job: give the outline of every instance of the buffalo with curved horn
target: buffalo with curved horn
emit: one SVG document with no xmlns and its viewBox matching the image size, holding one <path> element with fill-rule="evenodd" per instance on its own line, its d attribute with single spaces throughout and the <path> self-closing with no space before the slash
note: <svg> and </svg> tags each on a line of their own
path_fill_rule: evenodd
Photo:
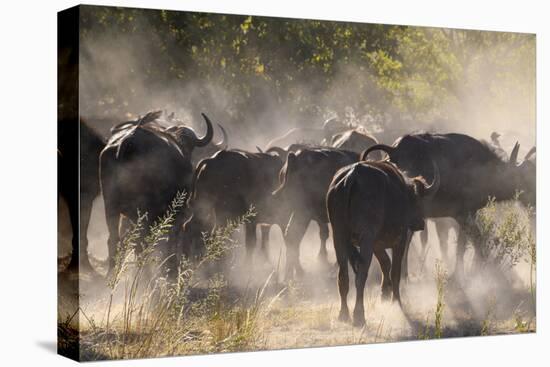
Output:
<svg viewBox="0 0 550 367">
<path fill-rule="evenodd" d="M 204 137 L 198 137 L 192 128 L 180 125 L 165 129 L 155 122 L 162 111 L 153 111 L 135 121 L 119 125 L 114 132 L 100 156 L 100 181 L 104 200 L 106 217 L 109 234 L 108 244 L 109 256 L 109 270 L 113 268 L 116 249 L 119 239 L 119 222 L 122 215 L 133 221 L 137 220 L 138 210 L 142 213 L 147 213 L 147 219 L 144 228 L 148 228 L 149 223 L 164 214 L 178 192 L 189 192 L 193 173 L 191 158 L 193 150 L 197 147 L 203 147 L 209 144 L 213 136 L 213 127 L 209 118 L 202 113 L 207 129 Z M 180 214 L 173 227 L 176 231 L 182 225 L 178 221 L 184 216 Z M 169 238 L 169 245 L 173 244 L 174 233 Z"/>
<path fill-rule="evenodd" d="M 334 136 L 331 145 L 334 148 L 351 151 L 355 152 L 360 153 L 364 151 L 374 145 L 378 144 L 377 139 L 373 136 L 364 132 L 359 129 L 352 129 L 354 130 L 349 130 L 341 134 Z M 374 159 L 377 160 L 381 159 L 381 154 L 373 154 Z"/>
<path fill-rule="evenodd" d="M 378 150 L 385 152 L 391 162 L 395 163 L 398 167 L 412 175 L 421 175 L 428 178 L 433 177 L 433 168 L 426 162 L 435 161 L 440 171 L 441 179 L 441 187 L 435 197 L 426 207 L 426 218 L 453 217 L 461 228 L 467 224 L 467 218 L 485 205 L 489 197 L 494 197 L 497 201 L 513 199 L 519 189 L 523 192 L 519 199 L 525 204 L 535 205 L 536 197 L 535 185 L 536 171 L 535 163 L 528 159 L 535 153 L 534 148 L 529 151 L 521 164 L 516 163 L 520 144 L 516 143 L 508 161 L 501 159 L 497 153 L 487 145 L 467 135 L 455 133 L 443 134 L 433 134 L 424 133 L 418 134 L 406 135 L 396 140 L 392 146 L 377 144 L 363 152 L 362 159 L 366 158 L 371 152 Z M 455 274 L 459 278 L 463 277 L 464 267 L 463 263 L 467 238 L 463 230 L 458 230 L 457 251 Z"/>
<path fill-rule="evenodd" d="M 437 193 L 440 187 L 440 178 L 436 164 L 434 162 L 434 179 L 429 186 L 422 177 L 408 178 L 392 163 L 385 161 L 362 161 L 343 168 L 336 173 L 329 187 L 326 199 L 326 205 L 334 237 L 334 245 L 339 269 L 338 276 L 338 285 L 341 301 L 339 320 L 344 321 L 349 320 L 347 297 L 349 289 L 348 262 L 356 275 L 356 301 L 353 316 L 353 323 L 358 326 L 365 325 L 363 299 L 364 289 L 373 254 L 377 257 L 383 271 L 382 294 L 384 298 L 389 297 L 389 292 L 393 291 L 393 300 L 401 304 L 399 288 L 401 275 L 401 264 L 413 231 L 423 230 L 424 226 L 424 207 Z M 392 257 L 391 261 L 386 252 L 388 248 L 392 249 Z"/>
<path fill-rule="evenodd" d="M 266 153 L 255 153 L 233 149 L 219 151 L 211 157 L 203 159 L 198 165 L 193 177 L 193 186 L 187 204 L 190 211 L 189 216 L 183 227 L 182 243 L 185 247 L 182 252 L 194 255 L 201 252 L 204 247 L 202 233 L 213 231 L 215 227 L 225 225 L 228 221 L 245 214 L 252 204 L 255 208 L 256 216 L 245 224 L 246 263 L 251 264 L 253 251 L 256 245 L 256 226 L 262 224 L 262 252 L 267 260 L 267 244 L 269 232 L 269 227 L 273 224 L 280 224 L 273 212 L 273 207 L 266 204 L 278 182 L 278 173 L 283 164 L 280 157 Z"/>
<path fill-rule="evenodd" d="M 335 173 L 341 168 L 358 161 L 359 155 L 358 153 L 329 148 L 313 148 L 309 147 L 297 151 L 288 153 L 284 166 L 280 170 L 279 176 L 280 186 L 273 192 L 271 205 L 278 208 L 280 213 L 286 213 L 286 228 L 283 232 L 286 248 L 286 277 L 290 278 L 295 273 L 300 276 L 303 272 L 299 259 L 300 245 L 310 222 L 314 221 L 318 223 L 320 232 L 321 244 L 318 258 L 323 262 L 327 262 L 327 254 L 326 243 L 329 236 L 327 213 L 325 203 L 326 192 Z"/>
<path fill-rule="evenodd" d="M 194 167 L 197 167 L 198 163 L 203 159 L 208 158 L 212 156 L 217 152 L 223 150 L 228 150 L 228 134 L 224 128 L 221 124 L 217 123 L 217 127 L 218 126 L 222 134 L 222 139 L 216 143 L 212 141 L 208 144 L 206 146 L 196 149 L 192 156 L 192 162 Z"/>
</svg>

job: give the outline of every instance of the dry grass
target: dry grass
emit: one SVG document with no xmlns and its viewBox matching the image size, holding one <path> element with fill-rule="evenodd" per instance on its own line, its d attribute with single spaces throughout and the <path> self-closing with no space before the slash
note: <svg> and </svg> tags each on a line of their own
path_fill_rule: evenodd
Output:
<svg viewBox="0 0 550 367">
<path fill-rule="evenodd" d="M 255 281 L 256 287 L 236 283 L 227 270 L 228 254 L 240 246 L 232 234 L 255 215 L 253 210 L 209 234 L 204 234 L 205 252 L 198 260 L 179 259 L 175 275 L 169 276 L 165 270 L 169 260 L 156 251 L 162 244 L 180 207 L 177 197 L 169 212 L 149 229 L 144 246 L 136 251 L 143 228 L 139 220 L 122 241 L 117 256 L 117 268 L 105 284 L 103 296 L 89 296 L 95 301 L 88 306 L 83 303 L 73 317 L 79 320 L 80 334 L 70 316 L 59 324 L 60 346 L 66 353 L 80 354 L 81 360 L 122 359 L 228 352 L 402 341 L 406 340 L 531 332 L 535 331 L 534 293 L 535 285 L 532 276 L 527 289 L 516 290 L 517 296 L 512 297 L 496 287 L 472 306 L 468 287 L 461 289 L 447 280 L 447 274 L 441 263 L 437 263 L 433 275 L 425 271 L 423 278 L 403 284 L 404 308 L 381 300 L 378 286 L 368 288 L 365 295 L 365 327 L 357 328 L 337 320 L 339 303 L 334 272 L 319 268 L 309 278 L 280 284 L 277 277 L 278 262 L 274 271 L 259 275 L 264 281 Z M 486 259 L 486 264 L 495 264 L 503 272 L 510 271 L 517 261 L 529 261 L 533 275 L 536 260 L 534 238 L 527 229 L 521 215 L 513 212 L 518 207 L 511 205 L 498 208 L 490 201 L 475 225 L 492 230 L 484 232 L 492 252 Z M 522 243 L 511 246 L 509 238 L 521 238 Z M 497 247 L 503 244 L 508 247 L 505 251 Z M 519 254 L 513 262 L 515 250 Z M 493 238 L 501 235 L 506 239 Z M 416 303 L 421 298 L 425 303 Z"/>
<path fill-rule="evenodd" d="M 95 309 L 92 315 L 80 308 L 78 313 L 89 322 L 81 323 L 81 359 L 126 359 L 187 354 L 251 350 L 261 348 L 263 341 L 258 319 L 276 295 L 267 300 L 265 291 L 271 277 L 267 278 L 263 286 L 251 295 L 245 294 L 235 297 L 228 294 L 227 283 L 221 273 L 210 274 L 206 280 L 200 276 L 200 272 L 209 271 L 208 264 L 219 262 L 237 243 L 232 240 L 232 235 L 242 224 L 251 220 L 255 214 L 252 208 L 244 215 L 204 236 L 205 252 L 199 259 L 192 261 L 184 257 L 180 259 L 176 270 L 171 269 L 169 273 L 167 265 L 172 258 L 159 255 L 162 244 L 169 232 L 184 201 L 184 195 L 178 195 L 165 215 L 152 225 L 143 237 L 145 216 L 141 215 L 119 244 L 115 261 L 115 266 L 107 281 L 108 296 L 102 310 Z M 70 331 L 71 320 L 60 324 L 62 329 L 60 345 L 74 335 Z"/>
</svg>

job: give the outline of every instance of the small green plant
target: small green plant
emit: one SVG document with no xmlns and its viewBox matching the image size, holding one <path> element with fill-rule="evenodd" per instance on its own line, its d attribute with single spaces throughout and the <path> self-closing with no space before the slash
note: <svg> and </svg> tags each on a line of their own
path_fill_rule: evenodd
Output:
<svg viewBox="0 0 550 367">
<path fill-rule="evenodd" d="M 528 256 L 526 260 L 529 262 L 530 268 L 530 277 L 529 284 L 533 307 L 537 306 L 536 305 L 536 286 L 535 281 L 536 263 L 537 259 L 536 254 L 536 241 L 534 231 L 529 230 L 527 234 L 527 238 L 526 240 L 528 252 Z M 535 213 L 534 209 L 530 205 L 527 209 L 527 217 L 529 221 L 533 221 Z"/>
<path fill-rule="evenodd" d="M 445 286 L 447 282 L 447 272 L 442 265 L 441 261 L 437 261 L 435 267 L 435 271 L 437 291 L 437 300 L 435 312 L 435 329 L 434 333 L 436 338 L 442 338 L 443 322 L 443 316 L 445 305 L 444 300 L 445 290 Z"/>
<path fill-rule="evenodd" d="M 486 264 L 494 265 L 501 270 L 515 266 L 521 259 L 530 258 L 533 265 L 535 257 L 535 243 L 530 225 L 530 221 L 534 213 L 531 207 L 524 210 L 516 203 L 521 193 L 517 192 L 513 200 L 497 203 L 494 197 L 490 197 L 486 205 L 469 218 L 465 229 L 477 248 L 478 253 Z"/>
<path fill-rule="evenodd" d="M 525 321 L 524 320 L 522 316 L 518 311 L 514 315 L 514 320 L 515 324 L 514 328 L 516 332 L 521 333 L 525 333 L 529 331 L 529 323 Z"/>
<path fill-rule="evenodd" d="M 494 294 L 489 298 L 488 305 L 486 315 L 483 321 L 481 326 L 480 335 L 485 336 L 490 334 L 496 305 L 496 298 Z"/>
<path fill-rule="evenodd" d="M 429 313 L 428 315 L 427 313 L 426 318 L 424 325 L 424 329 L 422 330 L 421 328 L 418 334 L 418 339 L 423 340 L 427 340 L 431 338 L 430 336 L 430 332 Z"/>
<path fill-rule="evenodd" d="M 427 314 L 423 329 L 421 327 L 418 333 L 418 339 L 425 340 L 433 338 L 441 338 L 443 335 L 443 320 L 445 305 L 445 286 L 448 280 L 448 275 L 440 260 L 435 262 L 435 272 L 434 272 L 436 283 L 437 298 L 434 312 L 434 319 L 433 334 L 432 332 L 432 328 L 430 324 L 430 313 Z"/>
</svg>

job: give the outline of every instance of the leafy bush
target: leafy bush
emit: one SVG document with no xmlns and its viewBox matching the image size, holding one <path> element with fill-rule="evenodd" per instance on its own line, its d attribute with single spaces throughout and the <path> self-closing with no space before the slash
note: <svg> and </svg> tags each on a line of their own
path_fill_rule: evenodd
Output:
<svg viewBox="0 0 550 367">
<path fill-rule="evenodd" d="M 523 259 L 534 265 L 536 261 L 536 251 L 534 237 L 530 223 L 535 211 L 529 207 L 524 211 L 515 200 L 496 204 L 495 198 L 489 198 L 488 203 L 473 216 L 469 218 L 466 230 L 474 242 L 479 254 L 483 260 L 502 269 L 513 266 Z M 517 193 L 515 199 L 521 194 Z"/>
</svg>

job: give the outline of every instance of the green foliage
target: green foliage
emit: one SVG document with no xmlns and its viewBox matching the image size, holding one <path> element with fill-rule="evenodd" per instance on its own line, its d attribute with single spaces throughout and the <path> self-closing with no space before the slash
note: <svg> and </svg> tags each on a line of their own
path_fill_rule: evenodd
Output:
<svg viewBox="0 0 550 367">
<path fill-rule="evenodd" d="M 489 198 L 487 204 L 468 220 L 467 232 L 474 242 L 482 259 L 487 262 L 494 264 L 502 268 L 514 266 L 522 259 L 529 260 L 533 267 L 536 262 L 536 252 L 534 236 L 531 227 L 530 222 L 534 214 L 533 208 L 522 209 L 516 201 L 521 193 L 516 193 L 515 200 L 505 202 L 497 204 L 494 198 Z"/>
<path fill-rule="evenodd" d="M 222 106 L 231 123 L 256 123 L 265 111 L 266 95 L 271 103 L 311 122 L 332 111 L 344 115 L 345 108 L 351 108 L 359 116 L 388 113 L 419 118 L 448 117 L 450 104 L 458 107 L 483 87 L 483 105 L 496 109 L 506 102 L 506 95 L 525 96 L 534 101 L 534 39 L 531 35 L 449 29 L 262 17 L 135 9 L 92 7 L 83 7 L 81 27 L 83 46 L 107 33 L 109 42 L 127 40 L 140 49 L 131 51 L 143 64 L 139 70 L 129 70 L 132 77 L 142 80 L 149 90 L 160 90 L 195 82 L 198 94 L 206 98 L 212 84 L 225 90 Z M 83 113 L 96 114 L 99 99 L 103 108 L 119 114 L 132 106 L 132 95 L 139 92 L 130 90 L 119 96 L 109 87 L 99 83 L 96 95 L 85 101 Z M 205 104 L 211 108 L 221 101 L 205 99 Z"/>
</svg>

